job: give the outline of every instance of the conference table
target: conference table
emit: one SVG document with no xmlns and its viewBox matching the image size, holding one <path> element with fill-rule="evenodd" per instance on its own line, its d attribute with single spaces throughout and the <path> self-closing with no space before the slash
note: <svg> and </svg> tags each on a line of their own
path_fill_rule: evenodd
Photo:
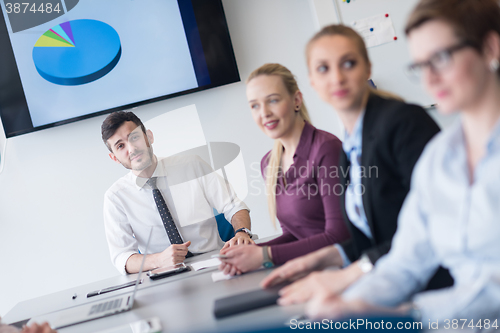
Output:
<svg viewBox="0 0 500 333">
<path fill-rule="evenodd" d="M 144 281 L 138 288 L 133 309 L 129 311 L 64 328 L 57 331 L 63 333 L 83 333 L 103 331 L 113 333 L 133 332 L 128 324 L 155 317 L 159 318 L 163 332 L 233 332 L 263 329 L 269 327 L 286 327 L 290 320 L 303 314 L 303 305 L 297 305 L 282 307 L 274 305 L 216 320 L 213 311 L 214 301 L 219 298 L 236 295 L 258 289 L 260 282 L 272 269 L 254 271 L 228 280 L 213 282 L 212 273 L 218 272 L 217 266 L 197 271 L 192 270 L 181 274 L 153 281 L 143 272 Z M 6 323 L 11 323 L 91 302 L 99 301 L 114 296 L 134 291 L 132 287 L 89 298 L 85 296 L 89 292 L 136 280 L 138 274 L 131 274 L 126 276 L 118 276 L 100 281 L 18 303 L 2 320 Z M 214 251 L 186 259 L 186 264 L 207 260 L 219 251 Z"/>
</svg>

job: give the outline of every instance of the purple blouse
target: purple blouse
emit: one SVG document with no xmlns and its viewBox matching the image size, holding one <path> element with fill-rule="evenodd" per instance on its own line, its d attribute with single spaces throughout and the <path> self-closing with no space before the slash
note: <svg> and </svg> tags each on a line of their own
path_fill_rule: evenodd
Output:
<svg viewBox="0 0 500 333">
<path fill-rule="evenodd" d="M 342 242 L 350 238 L 349 232 L 343 218 L 340 205 L 340 199 L 343 189 L 339 181 L 340 170 L 339 159 L 342 148 L 342 143 L 337 137 L 330 133 L 317 129 L 306 121 L 297 149 L 293 158 L 293 163 L 284 175 L 278 175 L 276 194 L 276 204 L 277 216 L 283 231 L 282 235 L 268 242 L 259 244 L 261 246 L 270 245 L 274 264 L 280 265 L 291 259 L 307 254 L 326 246 Z M 270 152 L 268 152 L 261 161 L 261 170 L 264 178 Z M 286 187 L 284 181 L 286 177 Z"/>
</svg>

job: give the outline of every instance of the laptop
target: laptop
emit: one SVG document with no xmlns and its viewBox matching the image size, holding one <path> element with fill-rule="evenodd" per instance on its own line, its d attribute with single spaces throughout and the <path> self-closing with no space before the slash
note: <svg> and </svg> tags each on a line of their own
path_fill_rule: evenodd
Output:
<svg viewBox="0 0 500 333">
<path fill-rule="evenodd" d="M 144 265 L 151 238 L 153 227 L 151 229 L 148 240 L 133 292 L 126 293 L 118 296 L 112 297 L 98 301 L 85 304 L 39 316 L 33 318 L 27 323 L 30 325 L 34 322 L 40 323 L 47 321 L 53 329 L 57 329 L 89 321 L 123 312 L 131 310 L 133 306 L 135 296 L 139 286 Z"/>
</svg>

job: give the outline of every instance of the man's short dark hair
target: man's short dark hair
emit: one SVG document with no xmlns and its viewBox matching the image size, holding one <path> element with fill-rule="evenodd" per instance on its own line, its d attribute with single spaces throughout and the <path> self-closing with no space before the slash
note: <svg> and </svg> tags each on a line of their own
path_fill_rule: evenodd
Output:
<svg viewBox="0 0 500 333">
<path fill-rule="evenodd" d="M 102 140 L 112 153 L 112 149 L 107 140 L 115 134 L 119 127 L 121 127 L 125 122 L 130 121 L 132 122 L 142 129 L 143 133 L 146 134 L 146 130 L 144 125 L 140 119 L 132 112 L 128 111 L 118 111 L 110 114 L 104 121 L 101 127 Z"/>
</svg>

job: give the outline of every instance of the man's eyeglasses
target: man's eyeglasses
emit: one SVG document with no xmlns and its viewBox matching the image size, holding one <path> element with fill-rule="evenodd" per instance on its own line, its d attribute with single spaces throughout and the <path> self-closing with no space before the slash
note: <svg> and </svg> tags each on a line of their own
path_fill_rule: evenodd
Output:
<svg viewBox="0 0 500 333">
<path fill-rule="evenodd" d="M 412 64 L 407 67 L 406 73 L 410 78 L 418 81 L 422 78 L 424 70 L 427 66 L 434 73 L 440 73 L 450 67 L 452 63 L 452 57 L 454 53 L 467 47 L 473 46 L 467 42 L 462 42 L 462 43 L 455 45 L 437 52 L 431 56 L 429 60 L 416 63 Z"/>
</svg>

